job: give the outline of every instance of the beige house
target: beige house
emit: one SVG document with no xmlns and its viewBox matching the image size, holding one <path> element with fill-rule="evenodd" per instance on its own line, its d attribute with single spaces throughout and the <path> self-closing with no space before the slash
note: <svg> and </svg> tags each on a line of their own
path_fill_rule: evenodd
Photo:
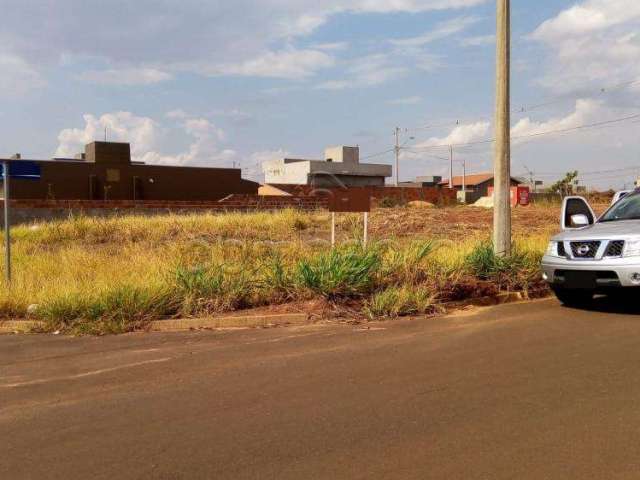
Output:
<svg viewBox="0 0 640 480">
<path fill-rule="evenodd" d="M 392 167 L 388 165 L 360 163 L 359 152 L 359 147 L 340 146 L 329 148 L 325 150 L 324 160 L 296 159 L 287 158 L 265 162 L 263 168 L 266 184 L 299 185 L 311 185 L 315 187 L 364 186 L 385 186 L 385 179 L 392 176 Z"/>
</svg>

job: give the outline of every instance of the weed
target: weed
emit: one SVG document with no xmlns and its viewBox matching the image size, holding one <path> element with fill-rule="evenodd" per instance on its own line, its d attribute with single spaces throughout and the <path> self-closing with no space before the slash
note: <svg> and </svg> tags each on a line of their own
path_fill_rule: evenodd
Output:
<svg viewBox="0 0 640 480">
<path fill-rule="evenodd" d="M 385 317 L 395 318 L 401 316 L 430 313 L 434 311 L 434 293 L 425 287 L 418 288 L 396 287 L 391 287 L 375 294 L 365 303 L 364 310 L 365 315 L 371 319 L 375 319 Z"/>
<path fill-rule="evenodd" d="M 381 265 L 380 253 L 374 248 L 365 249 L 357 247 L 353 247 L 343 250 L 335 249 L 317 256 L 308 260 L 299 261 L 296 274 L 296 280 L 300 286 L 328 298 L 361 296 L 371 291 L 374 284 L 375 276 Z"/>
</svg>

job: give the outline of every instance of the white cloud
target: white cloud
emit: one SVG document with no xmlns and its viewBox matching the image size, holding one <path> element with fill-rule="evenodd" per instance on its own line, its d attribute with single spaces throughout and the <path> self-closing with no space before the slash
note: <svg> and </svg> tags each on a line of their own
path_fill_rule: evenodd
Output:
<svg viewBox="0 0 640 480">
<path fill-rule="evenodd" d="M 335 42 L 331 43 L 314 44 L 311 48 L 315 50 L 330 51 L 338 51 L 345 50 L 349 47 L 349 43 L 345 42 Z"/>
<path fill-rule="evenodd" d="M 397 46 L 419 47 L 435 41 L 443 39 L 460 32 L 479 21 L 478 17 L 458 17 L 440 23 L 432 30 L 422 35 L 409 38 L 391 40 L 391 43 Z"/>
<path fill-rule="evenodd" d="M 363 57 L 353 62 L 346 70 L 346 78 L 324 82 L 318 85 L 317 88 L 327 90 L 340 90 L 350 88 L 361 88 L 378 86 L 403 76 L 408 72 L 407 68 L 393 63 L 391 57 L 386 54 L 376 54 Z"/>
<path fill-rule="evenodd" d="M 268 52 L 258 57 L 239 63 L 223 64 L 211 67 L 206 67 L 202 70 L 211 75 L 228 75 L 298 79 L 303 79 L 314 75 L 318 70 L 333 66 L 335 62 L 333 58 L 324 52 L 317 50 L 299 50 L 292 48 L 277 52 Z"/>
<path fill-rule="evenodd" d="M 178 71 L 287 78 L 303 78 L 330 64 L 330 58 L 321 54 L 328 49 L 282 51 L 283 46 L 292 44 L 296 38 L 311 34 L 337 14 L 380 14 L 397 13 L 412 14 L 436 10 L 461 9 L 484 4 L 489 0 L 322 0 L 235 0 L 231 2 L 172 1 L 158 2 L 154 0 L 114 0 L 106 10 L 99 0 L 65 0 L 64 8 L 52 9 L 49 2 L 31 2 L 26 6 L 24 0 L 4 0 L 3 5 L 3 28 L 0 34 L 0 43 L 28 64 L 37 67 L 58 66 L 63 62 L 81 65 L 89 59 L 99 59 L 108 65 L 117 64 L 122 69 L 138 69 L 161 65 L 161 71 L 169 75 Z M 144 84 L 159 81 L 162 75 L 147 73 L 143 75 L 130 72 L 128 84 Z M 29 25 L 39 25 L 24 35 L 25 19 L 28 15 Z M 108 77 L 114 82 L 121 78 L 109 73 Z M 90 73 L 89 78 L 101 78 Z"/>
<path fill-rule="evenodd" d="M 532 35 L 533 38 L 547 42 L 557 39 L 561 40 L 569 36 L 589 34 L 632 21 L 640 18 L 640 3 L 627 0 L 588 0 L 581 4 L 577 4 L 563 11 L 557 16 L 542 23 Z"/>
<path fill-rule="evenodd" d="M 85 144 L 98 140 L 104 140 L 106 131 L 107 139 L 111 141 L 125 141 L 131 143 L 133 157 L 138 157 L 153 147 L 157 140 L 156 136 L 158 125 L 151 118 L 135 116 L 130 112 L 116 112 L 103 115 L 99 118 L 90 114 L 83 115 L 85 123 L 84 128 L 72 128 L 61 131 L 58 137 L 59 144 L 55 157 L 72 157 L 83 150 Z"/>
<path fill-rule="evenodd" d="M 0 92 L 0 97 L 8 97 L 21 96 L 33 90 L 43 88 L 46 84 L 45 80 L 35 67 L 31 65 L 21 57 L 14 55 L 0 52 Z"/>
<path fill-rule="evenodd" d="M 423 148 L 435 146 L 464 144 L 487 139 L 491 124 L 488 122 L 478 122 L 474 123 L 458 125 L 447 135 L 443 137 L 433 137 L 423 142 L 416 144 L 414 148 Z"/>
<path fill-rule="evenodd" d="M 188 113 L 181 109 L 177 109 L 169 111 L 165 115 L 165 117 L 171 119 L 184 119 L 190 116 Z"/>
<path fill-rule="evenodd" d="M 586 0 L 561 12 L 555 17 L 544 22 L 531 34 L 530 38 L 548 47 L 550 55 L 550 64 L 545 75 L 538 81 L 541 85 L 558 92 L 571 92 L 590 87 L 602 87 L 640 78 L 640 36 L 638 32 L 640 25 L 640 3 L 623 0 Z"/>
<path fill-rule="evenodd" d="M 138 116 L 130 112 L 114 112 L 97 117 L 91 114 L 84 115 L 85 126 L 81 128 L 71 128 L 62 130 L 58 136 L 59 144 L 55 157 L 70 157 L 83 150 L 85 144 L 98 140 L 103 140 L 106 128 L 108 141 L 130 142 L 133 160 L 152 164 L 218 166 L 229 166 L 239 158 L 234 150 L 226 149 L 221 146 L 225 139 L 224 132 L 206 119 L 191 117 L 172 117 L 182 119 L 180 126 L 182 132 L 191 142 L 186 151 L 173 155 L 163 154 L 158 151 L 161 138 L 167 129 L 151 118 Z"/>
<path fill-rule="evenodd" d="M 166 72 L 152 68 L 124 68 L 122 69 L 92 70 L 80 74 L 78 78 L 85 81 L 102 85 L 124 86 L 149 85 L 163 82 L 172 79 L 172 75 Z"/>
<path fill-rule="evenodd" d="M 419 96 L 410 96 L 412 97 L 407 97 L 390 100 L 386 102 L 390 105 L 413 105 L 421 103 L 423 99 Z"/>
<path fill-rule="evenodd" d="M 495 35 L 483 35 L 481 36 L 476 36 L 464 38 L 460 41 L 460 45 L 467 47 L 473 47 L 490 45 L 494 44 L 496 39 Z"/>
<path fill-rule="evenodd" d="M 564 116 L 555 117 L 545 121 L 533 121 L 528 117 L 520 120 L 511 128 L 511 134 L 514 138 L 513 143 L 516 144 L 526 142 L 526 138 L 521 137 L 534 136 L 560 130 L 574 129 L 574 128 L 624 116 L 622 111 L 607 106 L 605 102 L 601 100 L 587 99 L 580 99 L 576 101 L 574 110 L 568 114 Z M 550 137 L 545 135 L 540 137 L 548 140 Z M 579 141 L 583 142 L 585 137 L 581 137 Z M 588 128 L 585 132 L 589 132 Z"/>
</svg>

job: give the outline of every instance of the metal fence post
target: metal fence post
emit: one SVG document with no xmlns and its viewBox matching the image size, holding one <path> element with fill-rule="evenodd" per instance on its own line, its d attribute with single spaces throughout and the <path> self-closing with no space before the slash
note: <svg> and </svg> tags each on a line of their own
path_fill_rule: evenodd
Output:
<svg viewBox="0 0 640 480">
<path fill-rule="evenodd" d="M 331 244 L 332 248 L 335 247 L 336 241 L 336 221 L 335 212 L 331 212 Z"/>
<path fill-rule="evenodd" d="M 9 201 L 10 195 L 9 166 L 9 162 L 5 160 L 3 163 L 3 176 L 4 218 L 5 256 L 5 276 L 7 285 L 11 284 L 12 277 L 11 272 L 11 246 Z"/>
<path fill-rule="evenodd" d="M 363 243 L 365 247 L 367 246 L 368 242 L 368 228 L 369 218 L 369 214 L 368 212 L 364 212 L 364 234 Z"/>
</svg>

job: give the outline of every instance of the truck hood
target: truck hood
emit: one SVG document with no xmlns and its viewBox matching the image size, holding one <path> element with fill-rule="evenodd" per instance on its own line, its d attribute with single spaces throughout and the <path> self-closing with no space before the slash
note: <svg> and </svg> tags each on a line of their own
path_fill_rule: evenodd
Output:
<svg viewBox="0 0 640 480">
<path fill-rule="evenodd" d="M 556 241 L 576 241 L 606 239 L 613 240 L 617 239 L 624 240 L 632 237 L 636 238 L 640 237 L 640 220 L 624 220 L 620 221 L 597 223 L 584 229 L 578 230 L 564 231 L 552 238 Z"/>
</svg>

